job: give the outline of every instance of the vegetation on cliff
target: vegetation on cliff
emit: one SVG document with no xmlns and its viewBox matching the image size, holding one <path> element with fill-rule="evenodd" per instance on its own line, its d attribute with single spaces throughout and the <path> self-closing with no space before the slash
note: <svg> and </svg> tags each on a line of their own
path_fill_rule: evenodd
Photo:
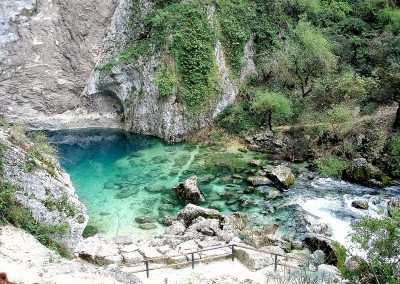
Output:
<svg viewBox="0 0 400 284">
<path fill-rule="evenodd" d="M 267 125 L 286 139 L 286 147 L 278 151 L 287 152 L 287 157 L 298 161 L 315 159 L 317 168 L 327 175 L 341 176 L 347 162 L 355 158 L 362 157 L 379 167 L 392 177 L 399 177 L 397 149 L 400 114 L 398 106 L 400 70 L 399 32 L 400 22 L 400 10 L 396 2 L 389 0 L 366 1 L 362 0 L 350 1 L 340 0 L 316 1 L 285 0 L 263 1 L 234 1 L 238 6 L 247 5 L 255 10 L 244 22 L 251 24 L 251 33 L 254 37 L 255 60 L 257 72 L 241 86 L 240 98 L 236 104 L 227 108 L 217 118 L 218 124 L 229 132 L 246 135 L 259 131 Z M 276 106 L 267 100 L 268 96 L 259 96 L 261 92 L 272 95 L 275 101 L 279 102 Z M 291 108 L 289 112 L 286 100 L 290 101 Z M 279 118 L 271 120 L 271 116 Z"/>
</svg>

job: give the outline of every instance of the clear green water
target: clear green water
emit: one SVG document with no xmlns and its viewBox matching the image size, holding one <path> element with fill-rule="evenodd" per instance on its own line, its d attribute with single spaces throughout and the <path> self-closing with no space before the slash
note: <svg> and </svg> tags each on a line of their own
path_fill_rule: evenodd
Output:
<svg viewBox="0 0 400 284">
<path fill-rule="evenodd" d="M 148 238 L 163 232 L 164 227 L 160 220 L 166 215 L 174 215 L 185 206 L 177 197 L 171 188 L 192 175 L 197 175 L 200 181 L 200 187 L 206 198 L 201 206 L 217 209 L 225 213 L 240 211 L 247 214 L 250 225 L 267 227 L 275 223 L 280 225 L 279 234 L 291 233 L 301 235 L 306 232 L 301 214 L 308 214 L 333 227 L 333 239 L 345 243 L 351 222 L 358 218 L 369 215 L 374 216 L 385 210 L 388 198 L 400 195 L 400 187 L 394 187 L 383 190 L 376 190 L 338 180 L 326 178 L 308 179 L 300 173 L 307 171 L 303 165 L 292 164 L 291 168 L 296 175 L 296 182 L 289 192 L 281 194 L 274 188 L 263 186 L 250 190 L 246 178 L 260 170 L 249 166 L 249 161 L 255 158 L 261 158 L 265 162 L 269 162 L 266 156 L 250 152 L 242 153 L 234 149 L 226 149 L 220 146 L 207 146 L 188 144 L 167 144 L 156 138 L 134 135 L 126 132 L 107 130 L 49 132 L 50 141 L 58 147 L 61 164 L 69 174 L 79 196 L 88 209 L 90 219 L 89 224 L 98 228 L 102 234 L 109 236 L 130 235 L 137 239 Z M 370 200 L 370 210 L 355 209 L 351 205 L 351 201 L 362 196 Z M 145 214 L 153 216 L 152 228 L 143 229 L 134 219 Z"/>
<path fill-rule="evenodd" d="M 259 197 L 263 194 L 245 194 L 247 186 L 244 180 L 253 170 L 247 164 L 254 156 L 253 154 L 223 149 L 217 146 L 210 147 L 188 144 L 167 144 L 156 138 L 134 135 L 125 132 L 105 130 L 87 131 L 58 132 L 51 134 L 51 140 L 58 146 L 61 163 L 69 174 L 79 196 L 88 209 L 91 225 L 98 227 L 103 234 L 111 236 L 118 235 L 132 234 L 139 238 L 155 235 L 163 230 L 163 226 L 160 221 L 164 215 L 173 215 L 186 205 L 180 202 L 172 189 L 177 183 L 193 175 L 197 175 L 200 181 L 200 186 L 207 199 L 201 206 L 214 208 L 226 213 L 237 211 L 247 212 L 255 223 L 274 223 L 274 218 L 263 217 L 265 199 Z M 157 228 L 142 230 L 135 218 L 143 215 L 152 215 L 157 221 L 153 223 Z"/>
</svg>

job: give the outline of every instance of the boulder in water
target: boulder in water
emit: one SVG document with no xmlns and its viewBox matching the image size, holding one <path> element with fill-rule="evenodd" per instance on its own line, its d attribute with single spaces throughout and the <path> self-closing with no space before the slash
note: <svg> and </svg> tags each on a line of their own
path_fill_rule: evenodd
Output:
<svg viewBox="0 0 400 284">
<path fill-rule="evenodd" d="M 368 200 L 366 199 L 357 199 L 353 201 L 352 200 L 351 206 L 355 208 L 360 209 L 367 210 L 369 207 Z"/>
<path fill-rule="evenodd" d="M 198 180 L 196 176 L 192 176 L 186 180 L 182 183 L 178 184 L 174 189 L 179 197 L 181 199 L 187 202 L 196 202 L 194 203 L 205 201 L 205 199 L 203 193 L 199 190 Z"/>
<path fill-rule="evenodd" d="M 282 165 L 280 165 L 275 167 L 271 170 L 266 170 L 266 174 L 269 179 L 280 189 L 283 190 L 287 190 L 290 186 L 294 184 L 295 180 L 295 178 L 290 168 Z"/>
<path fill-rule="evenodd" d="M 388 212 L 389 216 L 393 216 L 393 211 L 396 210 L 400 210 L 400 198 L 394 197 L 389 200 L 387 206 L 388 204 Z"/>
<path fill-rule="evenodd" d="M 374 166 L 370 163 L 364 158 L 357 158 L 352 161 L 345 170 L 343 175 L 346 180 L 352 182 L 369 186 L 382 188 L 390 184 L 390 178 L 383 174 L 378 168 Z"/>
</svg>

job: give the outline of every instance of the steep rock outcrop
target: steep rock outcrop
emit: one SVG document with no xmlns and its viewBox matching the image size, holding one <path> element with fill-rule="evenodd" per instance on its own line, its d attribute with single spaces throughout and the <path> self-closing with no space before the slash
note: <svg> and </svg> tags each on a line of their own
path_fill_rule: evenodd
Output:
<svg viewBox="0 0 400 284">
<path fill-rule="evenodd" d="M 67 173 L 59 166 L 58 162 L 55 158 L 44 153 L 37 153 L 32 143 L 26 140 L 21 133 L 16 133 L 11 130 L 5 131 L 0 127 L 0 144 L 5 148 L 1 158 L 3 165 L 2 178 L 18 187 L 14 194 L 18 202 L 30 211 L 36 222 L 49 224 L 55 226 L 68 225 L 68 232 L 53 237 L 73 249 L 82 238 L 82 233 L 88 221 L 88 215 L 85 207 L 79 200 L 77 196 L 74 192 L 74 188 Z"/>
<path fill-rule="evenodd" d="M 197 115 L 192 115 L 179 96 L 182 89 L 175 86 L 170 97 L 161 96 L 157 84 L 158 72 L 170 55 L 156 52 L 151 55 L 141 56 L 133 63 L 112 66 L 106 73 L 100 68 L 117 57 L 124 51 L 128 40 L 138 41 L 149 36 L 142 32 L 146 16 L 154 10 L 154 2 L 149 0 L 107 0 L 99 2 L 92 0 L 73 0 L 68 2 L 56 0 L 24 0 L 20 1 L 12 0 L 0 7 L 0 19 L 4 24 L 0 24 L 0 93 L 1 97 L 0 114 L 13 121 L 20 121 L 29 129 L 55 130 L 69 128 L 87 128 L 100 127 L 125 129 L 137 133 L 157 136 L 169 141 L 180 141 L 188 135 L 212 123 L 213 118 L 227 106 L 235 101 L 238 90 L 238 84 L 254 73 L 253 50 L 254 38 L 250 37 L 244 49 L 242 72 L 238 75 L 233 75 L 228 65 L 220 38 L 215 38 L 213 59 L 215 67 L 212 81 L 215 95 L 211 100 L 206 102 Z M 214 34 L 219 29 L 214 6 L 204 6 L 204 13 Z M 174 38 L 166 36 L 172 43 Z"/>
<path fill-rule="evenodd" d="M 22 122 L 26 127 L 36 129 L 53 129 L 99 127 L 121 127 L 117 112 L 120 103 L 114 98 L 106 95 L 88 99 L 81 96 L 89 76 L 94 66 L 106 35 L 118 0 L 73 0 L 69 1 L 49 0 L 3 0 L 0 9 L 0 114 L 6 116 L 11 120 Z"/>
<path fill-rule="evenodd" d="M 144 36 L 140 24 L 153 9 L 153 5 L 151 1 L 142 0 L 134 3 L 128 0 L 122 0 L 117 8 L 114 16 L 110 33 L 107 40 L 108 46 L 104 49 L 98 64 L 98 68 L 92 74 L 87 86 L 87 93 L 90 98 L 110 93 L 118 99 L 123 107 L 121 111 L 123 114 L 124 128 L 137 133 L 157 136 L 169 141 L 178 141 L 183 139 L 188 135 L 210 124 L 213 118 L 217 115 L 228 105 L 235 101 L 238 88 L 231 78 L 229 69 L 227 65 L 221 42 L 217 38 L 215 45 L 214 60 L 217 68 L 218 86 L 219 91 L 218 98 L 207 105 L 207 109 L 201 111 L 200 115 L 190 115 L 189 111 L 178 95 L 178 85 L 173 88 L 173 94 L 167 97 L 161 96 L 157 83 L 157 73 L 162 66 L 165 55 L 158 52 L 151 55 L 142 55 L 134 62 L 121 64 L 120 55 L 124 53 L 124 46 L 128 40 L 128 36 L 139 41 Z M 206 11 L 210 27 L 214 28 L 214 6 L 208 6 Z M 136 11 L 136 24 L 132 29 L 132 23 L 127 20 L 132 10 Z M 111 63 L 115 62 L 105 70 L 100 67 Z M 252 55 L 246 54 L 247 58 Z"/>
</svg>

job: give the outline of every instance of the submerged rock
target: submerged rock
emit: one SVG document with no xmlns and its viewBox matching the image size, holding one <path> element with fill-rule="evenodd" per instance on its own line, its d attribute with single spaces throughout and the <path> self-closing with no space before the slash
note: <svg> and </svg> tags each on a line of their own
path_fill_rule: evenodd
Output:
<svg viewBox="0 0 400 284">
<path fill-rule="evenodd" d="M 177 193 L 178 197 L 186 202 L 196 202 L 194 203 L 205 201 L 204 194 L 200 191 L 197 178 L 196 176 L 192 176 L 186 180 L 182 183 L 178 184 L 174 189 Z"/>
<path fill-rule="evenodd" d="M 141 215 L 143 216 L 139 216 L 135 218 L 135 220 L 136 222 L 141 224 L 146 223 L 151 223 L 156 221 L 156 218 L 154 216 L 150 215 Z"/>
<path fill-rule="evenodd" d="M 154 223 L 141 223 L 143 224 L 139 224 L 138 227 L 143 230 L 152 230 L 157 228 L 157 225 Z"/>
<path fill-rule="evenodd" d="M 293 174 L 292 173 L 290 168 L 282 165 L 280 165 L 275 167 L 271 170 L 266 170 L 266 174 L 267 176 L 279 189 L 283 190 L 287 190 L 290 186 L 294 184 L 295 180 L 295 178 Z"/>
<path fill-rule="evenodd" d="M 250 184 L 254 186 L 271 185 L 272 183 L 272 182 L 268 177 L 262 176 L 251 176 L 247 178 L 247 180 Z"/>
</svg>

